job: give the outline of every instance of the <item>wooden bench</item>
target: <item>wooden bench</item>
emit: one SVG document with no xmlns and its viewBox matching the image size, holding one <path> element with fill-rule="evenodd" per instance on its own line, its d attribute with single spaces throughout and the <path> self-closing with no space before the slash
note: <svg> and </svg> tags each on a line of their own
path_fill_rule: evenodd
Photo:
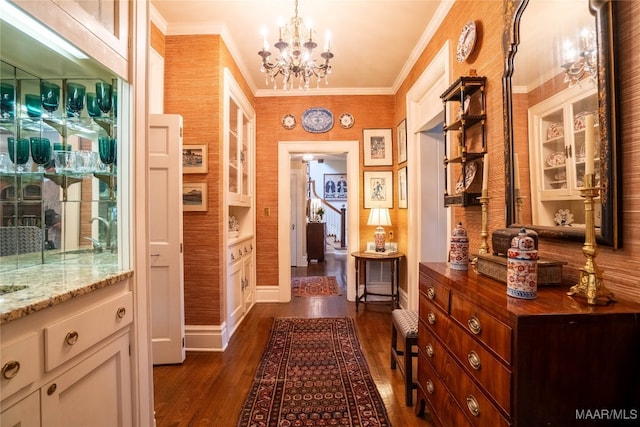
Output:
<svg viewBox="0 0 640 427">
<path fill-rule="evenodd" d="M 394 309 L 392 313 L 391 359 L 391 369 L 395 369 L 398 364 L 405 380 L 405 400 L 407 406 L 413 406 L 413 389 L 417 388 L 417 384 L 413 380 L 413 359 L 418 356 L 417 347 L 418 337 L 418 314 L 416 311 L 404 309 Z M 402 350 L 398 350 L 398 333 L 403 337 L 404 346 Z M 416 348 L 414 352 L 414 345 Z"/>
</svg>

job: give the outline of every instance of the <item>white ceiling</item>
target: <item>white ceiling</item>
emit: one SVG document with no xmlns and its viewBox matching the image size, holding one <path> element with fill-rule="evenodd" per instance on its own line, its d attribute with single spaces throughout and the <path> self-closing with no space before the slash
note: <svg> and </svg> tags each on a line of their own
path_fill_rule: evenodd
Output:
<svg viewBox="0 0 640 427">
<path fill-rule="evenodd" d="M 320 50 L 324 45 L 326 32 L 331 33 L 331 50 L 335 54 L 328 86 L 322 83 L 320 87 L 320 94 L 394 94 L 398 87 L 455 0 L 299 0 L 299 15 L 305 22 L 310 20 L 316 33 L 316 40 Z M 276 40 L 278 23 L 288 21 L 294 14 L 295 0 L 151 0 L 157 12 L 152 11 L 152 20 L 168 35 L 191 34 L 221 34 L 252 89 L 257 96 L 284 95 L 283 91 L 273 92 L 272 84 L 266 85 L 264 74 L 260 72 L 260 58 L 257 53 L 262 45 L 262 30 L 266 28 L 268 41 L 271 47 Z M 313 81 L 309 94 L 317 91 Z M 270 52 L 278 52 L 273 47 Z M 318 48 L 316 56 L 320 60 Z M 291 94 L 300 93 L 293 90 Z"/>
</svg>

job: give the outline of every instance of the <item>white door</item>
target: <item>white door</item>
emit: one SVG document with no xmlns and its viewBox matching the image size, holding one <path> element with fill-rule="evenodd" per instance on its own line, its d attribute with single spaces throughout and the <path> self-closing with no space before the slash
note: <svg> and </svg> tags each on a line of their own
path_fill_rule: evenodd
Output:
<svg viewBox="0 0 640 427">
<path fill-rule="evenodd" d="M 185 333 L 184 320 L 183 259 L 182 245 L 183 225 L 182 196 L 182 117 L 178 115 L 150 115 L 149 148 L 149 222 L 150 285 L 151 303 L 153 364 L 182 363 L 185 358 L 184 337 Z"/>
<path fill-rule="evenodd" d="M 290 243 L 291 251 L 290 255 L 291 261 L 291 266 L 306 266 L 307 264 L 303 246 L 303 242 L 304 220 L 303 221 L 305 195 L 301 185 L 303 178 L 303 171 L 299 169 L 292 169 L 290 175 L 291 206 L 290 213 Z"/>
</svg>

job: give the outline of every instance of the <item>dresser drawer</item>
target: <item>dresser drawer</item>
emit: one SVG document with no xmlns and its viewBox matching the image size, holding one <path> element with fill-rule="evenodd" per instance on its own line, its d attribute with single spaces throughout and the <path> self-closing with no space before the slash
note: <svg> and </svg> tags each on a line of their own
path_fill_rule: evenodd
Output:
<svg viewBox="0 0 640 427">
<path fill-rule="evenodd" d="M 468 373 L 478 381 L 489 395 L 495 400 L 505 413 L 511 413 L 511 407 L 510 391 L 511 387 L 511 372 L 495 355 L 488 351 L 458 325 L 454 322 L 451 322 L 451 327 L 447 331 L 444 341 L 450 351 Z"/>
<path fill-rule="evenodd" d="M 500 357 L 509 365 L 511 364 L 511 342 L 512 338 L 511 333 L 511 328 L 479 308 L 474 304 L 460 297 L 456 294 L 451 294 L 451 316 L 465 329 L 486 345 Z"/>
<path fill-rule="evenodd" d="M 435 335 L 441 339 L 446 335 L 447 330 L 451 324 L 448 315 L 435 305 L 435 303 L 421 295 L 419 302 L 419 318 L 432 332 Z"/>
<path fill-rule="evenodd" d="M 423 354 L 425 358 L 437 372 L 442 371 L 444 368 L 446 350 L 440 341 L 435 337 L 427 326 L 423 322 L 419 322 L 418 329 L 418 346 L 419 352 Z"/>
<path fill-rule="evenodd" d="M 39 364 L 41 360 L 40 356 L 42 349 L 41 343 L 38 338 L 38 334 L 35 332 L 9 345 L 3 345 L 2 351 L 0 355 L 0 361 L 2 368 L 0 376 L 0 398 L 5 399 L 17 391 L 33 383 L 39 374 Z"/>
<path fill-rule="evenodd" d="M 481 427 L 491 426 L 492 427 L 506 427 L 510 425 L 498 408 L 496 408 L 485 394 L 448 354 L 445 357 L 445 365 L 443 370 L 439 372 L 443 384 L 449 388 L 451 393 L 457 402 L 474 426 Z"/>
<path fill-rule="evenodd" d="M 419 284 L 420 292 L 425 295 L 426 298 L 432 301 L 444 311 L 448 313 L 450 301 L 450 291 L 447 287 L 423 274 L 420 274 Z"/>
<path fill-rule="evenodd" d="M 443 427 L 459 427 L 472 426 L 452 396 L 437 375 L 430 364 L 426 361 L 426 357 L 424 353 L 420 352 L 418 362 L 418 380 L 419 386 L 423 392 L 429 404 L 429 411 L 432 417 Z"/>
<path fill-rule="evenodd" d="M 132 293 L 129 292 L 120 296 L 90 308 L 44 328 L 45 346 L 45 370 L 49 371 L 59 366 L 132 322 L 133 316 L 133 308 Z"/>
</svg>

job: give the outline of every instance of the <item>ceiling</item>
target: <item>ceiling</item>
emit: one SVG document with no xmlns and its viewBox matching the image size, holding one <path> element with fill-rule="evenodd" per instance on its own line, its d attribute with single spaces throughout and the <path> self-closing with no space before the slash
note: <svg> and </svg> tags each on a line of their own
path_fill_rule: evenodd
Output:
<svg viewBox="0 0 640 427">
<path fill-rule="evenodd" d="M 320 94 L 391 94 L 395 92 L 454 1 L 444 0 L 299 0 L 299 16 L 306 22 L 310 19 L 316 34 L 315 38 L 320 50 L 324 45 L 326 32 L 331 33 L 331 50 L 335 56 L 331 62 L 332 70 L 328 85 L 322 83 L 319 90 Z M 262 32 L 265 28 L 270 47 L 275 43 L 279 22 L 286 22 L 294 16 L 295 0 L 152 0 L 152 18 L 166 35 L 194 34 L 221 34 L 256 96 L 291 95 L 299 94 L 298 90 L 273 92 L 272 84 L 265 84 L 265 75 L 260 72 L 260 58 L 257 53 L 262 45 Z M 313 81 L 309 92 L 318 91 Z M 318 48 L 315 57 L 320 59 Z M 278 52 L 272 46 L 271 52 Z"/>
</svg>

